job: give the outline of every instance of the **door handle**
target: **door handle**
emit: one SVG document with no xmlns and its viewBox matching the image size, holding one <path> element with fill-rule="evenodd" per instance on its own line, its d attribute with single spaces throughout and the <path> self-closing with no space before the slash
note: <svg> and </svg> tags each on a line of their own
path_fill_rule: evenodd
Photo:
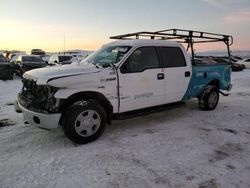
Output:
<svg viewBox="0 0 250 188">
<path fill-rule="evenodd" d="M 164 79 L 164 73 L 161 73 L 157 74 L 157 79 L 160 80 Z"/>
<path fill-rule="evenodd" d="M 185 73 L 185 77 L 190 77 L 191 74 L 190 71 L 186 71 Z"/>
</svg>

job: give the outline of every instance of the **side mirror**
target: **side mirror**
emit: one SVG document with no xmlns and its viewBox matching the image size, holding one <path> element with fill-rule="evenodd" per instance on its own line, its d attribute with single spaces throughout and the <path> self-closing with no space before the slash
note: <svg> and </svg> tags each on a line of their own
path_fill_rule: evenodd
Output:
<svg viewBox="0 0 250 188">
<path fill-rule="evenodd" d="M 123 73 L 130 73 L 130 71 L 131 73 L 130 68 L 128 64 L 123 65 L 120 69 L 120 72 Z"/>
</svg>

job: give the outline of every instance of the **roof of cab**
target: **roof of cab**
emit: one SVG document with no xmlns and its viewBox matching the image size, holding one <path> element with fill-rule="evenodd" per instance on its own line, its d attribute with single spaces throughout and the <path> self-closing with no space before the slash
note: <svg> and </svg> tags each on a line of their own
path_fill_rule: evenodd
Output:
<svg viewBox="0 0 250 188">
<path fill-rule="evenodd" d="M 135 47 L 142 46 L 166 46 L 179 47 L 182 45 L 175 41 L 158 40 L 144 39 L 132 39 L 130 40 L 119 40 L 103 45 L 103 47 L 108 46 L 115 46 L 119 45 L 124 46 L 131 46 Z"/>
</svg>

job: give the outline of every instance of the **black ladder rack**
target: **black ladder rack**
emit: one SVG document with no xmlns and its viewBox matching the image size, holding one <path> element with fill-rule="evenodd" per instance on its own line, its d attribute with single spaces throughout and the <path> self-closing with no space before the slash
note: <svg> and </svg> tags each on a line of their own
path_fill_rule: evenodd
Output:
<svg viewBox="0 0 250 188">
<path fill-rule="evenodd" d="M 223 42 L 226 44 L 229 58 L 230 61 L 230 52 L 229 45 L 230 47 L 233 43 L 233 37 L 230 35 L 219 34 L 200 31 L 187 30 L 179 29 L 166 29 L 168 30 L 164 30 L 152 32 L 145 32 L 147 31 L 132 33 L 122 35 L 112 36 L 111 35 L 110 39 L 118 39 L 122 40 L 133 39 L 143 39 L 170 40 L 174 40 L 180 43 L 186 43 L 188 44 L 187 49 L 191 48 L 192 58 L 194 63 L 194 53 L 193 44 L 198 43 L 219 42 Z"/>
</svg>

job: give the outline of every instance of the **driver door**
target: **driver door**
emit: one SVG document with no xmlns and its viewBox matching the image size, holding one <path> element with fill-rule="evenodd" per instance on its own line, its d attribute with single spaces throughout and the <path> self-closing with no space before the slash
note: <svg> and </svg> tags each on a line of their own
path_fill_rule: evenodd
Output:
<svg viewBox="0 0 250 188">
<path fill-rule="evenodd" d="M 119 75 L 119 94 L 120 106 L 119 111 L 120 113 L 135 110 L 158 105 L 163 104 L 164 100 L 165 80 L 164 70 L 160 68 L 160 64 L 157 52 L 155 47 L 141 47 L 136 49 L 135 49 L 133 53 L 127 58 L 118 71 Z"/>
</svg>

